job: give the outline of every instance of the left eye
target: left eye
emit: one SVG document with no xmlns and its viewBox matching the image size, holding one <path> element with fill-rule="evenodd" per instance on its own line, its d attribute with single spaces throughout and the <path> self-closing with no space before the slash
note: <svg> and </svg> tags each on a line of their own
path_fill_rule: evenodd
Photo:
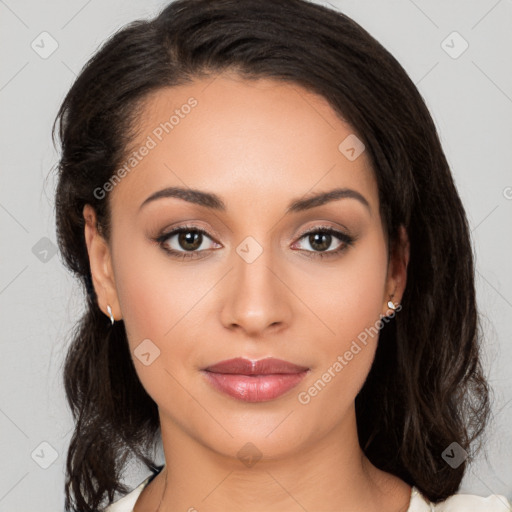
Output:
<svg viewBox="0 0 512 512">
<path fill-rule="evenodd" d="M 300 240 L 305 239 L 314 250 L 308 252 L 313 252 L 323 256 L 323 253 L 335 254 L 344 250 L 347 246 L 352 244 L 353 238 L 346 234 L 332 228 L 321 228 L 303 234 Z M 333 237 L 338 239 L 340 241 L 337 248 L 331 250 L 327 250 L 331 245 L 333 241 Z"/>
</svg>

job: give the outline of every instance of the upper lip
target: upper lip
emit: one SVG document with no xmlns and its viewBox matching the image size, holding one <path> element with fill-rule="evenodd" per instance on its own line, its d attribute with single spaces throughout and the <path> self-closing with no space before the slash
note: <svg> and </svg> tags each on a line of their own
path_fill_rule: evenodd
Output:
<svg viewBox="0 0 512 512">
<path fill-rule="evenodd" d="M 310 369 L 306 367 L 297 365 L 287 361 L 270 357 L 254 361 L 240 357 L 222 361 L 208 367 L 204 370 L 216 373 L 232 374 L 253 375 L 276 374 L 283 374 L 300 373 Z"/>
</svg>

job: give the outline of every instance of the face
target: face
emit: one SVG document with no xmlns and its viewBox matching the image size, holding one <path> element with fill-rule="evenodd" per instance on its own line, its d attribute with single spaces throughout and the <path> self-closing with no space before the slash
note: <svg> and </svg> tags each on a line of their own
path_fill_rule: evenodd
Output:
<svg viewBox="0 0 512 512">
<path fill-rule="evenodd" d="M 134 364 L 142 384 L 159 407 L 162 430 L 195 439 L 216 452 L 233 456 L 248 441 L 265 454 L 286 455 L 313 445 L 334 429 L 342 429 L 370 369 L 378 339 L 374 333 L 381 315 L 393 313 L 386 305 L 391 296 L 398 303 L 405 285 L 405 260 L 388 259 L 388 246 L 379 212 L 378 189 L 366 152 L 356 142 L 354 131 L 337 116 L 324 99 L 297 86 L 265 79 L 250 82 L 234 76 L 223 75 L 156 92 L 147 101 L 133 148 L 138 151 L 111 192 L 112 233 L 109 245 L 94 231 L 94 212 L 86 207 L 86 235 L 93 279 L 103 312 L 110 303 L 115 319 L 123 319 Z M 253 360 L 274 357 L 308 369 L 289 390 L 278 396 L 257 401 L 238 398 L 213 386 L 203 370 L 217 362 L 239 357 Z M 313 196 L 340 189 L 339 195 L 314 201 Z M 260 398 L 276 384 L 269 380 L 260 391 Z M 244 382 L 237 381 L 233 389 L 244 395 Z M 175 197 L 167 189 L 182 188 L 181 197 Z M 216 196 L 202 199 L 190 190 Z"/>
</svg>

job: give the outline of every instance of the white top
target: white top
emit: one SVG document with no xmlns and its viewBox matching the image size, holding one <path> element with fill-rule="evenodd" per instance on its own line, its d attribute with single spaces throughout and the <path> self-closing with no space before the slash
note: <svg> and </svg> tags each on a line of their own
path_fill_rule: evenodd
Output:
<svg viewBox="0 0 512 512">
<path fill-rule="evenodd" d="M 443 501 L 435 505 L 427 499 L 413 485 L 411 493 L 411 499 L 407 512 L 512 512 L 512 506 L 505 496 L 501 495 L 491 495 L 485 497 L 469 494 L 455 494 Z M 132 512 L 136 502 L 143 489 L 147 484 L 153 475 L 149 475 L 141 484 L 128 494 L 123 497 L 106 508 L 103 512 Z"/>
</svg>

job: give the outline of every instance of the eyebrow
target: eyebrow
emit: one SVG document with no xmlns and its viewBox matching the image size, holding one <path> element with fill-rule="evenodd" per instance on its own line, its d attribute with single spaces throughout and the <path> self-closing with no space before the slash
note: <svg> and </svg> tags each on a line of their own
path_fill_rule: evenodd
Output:
<svg viewBox="0 0 512 512">
<path fill-rule="evenodd" d="M 208 208 L 219 211 L 227 211 L 226 205 L 222 199 L 215 194 L 194 189 L 177 187 L 168 187 L 154 193 L 144 200 L 140 206 L 139 211 L 149 203 L 162 198 L 176 198 Z M 306 198 L 302 198 L 291 201 L 286 210 L 286 214 L 299 212 L 318 207 L 333 201 L 348 198 L 355 199 L 361 203 L 371 212 L 370 204 L 364 196 L 355 190 L 346 188 L 338 188 L 325 192 L 320 192 Z"/>
</svg>

